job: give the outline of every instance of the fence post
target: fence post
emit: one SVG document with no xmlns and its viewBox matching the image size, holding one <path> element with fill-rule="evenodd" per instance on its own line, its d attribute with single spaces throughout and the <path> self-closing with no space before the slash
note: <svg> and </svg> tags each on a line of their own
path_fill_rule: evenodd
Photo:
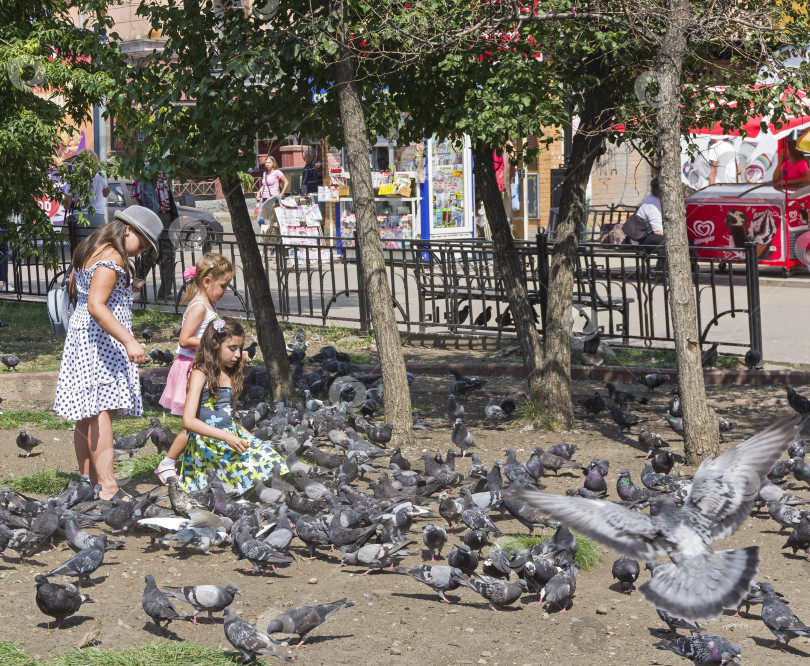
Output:
<svg viewBox="0 0 810 666">
<path fill-rule="evenodd" d="M 536 238 L 537 242 L 539 282 L 539 299 L 541 310 L 541 324 L 543 334 L 546 331 L 549 271 L 549 250 L 548 237 L 544 230 L 540 229 L 537 234 Z"/>
<path fill-rule="evenodd" d="M 369 315 L 368 295 L 366 287 L 365 277 L 361 254 L 356 231 L 354 234 L 354 244 L 357 269 L 358 291 L 358 301 L 360 332 L 360 336 L 366 336 L 370 334 L 371 326 Z"/>
<path fill-rule="evenodd" d="M 760 352 L 764 356 L 761 318 L 757 244 L 752 241 L 746 241 L 745 246 L 746 281 L 749 315 L 749 331 L 750 347 Z"/>
</svg>

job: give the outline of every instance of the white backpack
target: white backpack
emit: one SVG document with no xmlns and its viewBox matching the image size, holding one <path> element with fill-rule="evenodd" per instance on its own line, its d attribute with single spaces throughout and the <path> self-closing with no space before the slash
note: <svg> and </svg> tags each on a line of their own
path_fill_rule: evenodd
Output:
<svg viewBox="0 0 810 666">
<path fill-rule="evenodd" d="M 71 300 L 68 287 L 69 279 L 71 272 L 71 267 L 69 266 L 66 272 L 66 276 L 63 280 L 61 286 L 52 288 L 47 294 L 47 305 L 48 315 L 53 329 L 56 334 L 67 335 L 69 320 L 73 312 L 74 306 Z"/>
</svg>

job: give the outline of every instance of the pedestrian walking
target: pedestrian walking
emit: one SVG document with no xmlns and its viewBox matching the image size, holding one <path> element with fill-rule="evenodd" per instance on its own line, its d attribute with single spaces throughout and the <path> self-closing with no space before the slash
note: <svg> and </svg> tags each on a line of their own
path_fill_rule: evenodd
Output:
<svg viewBox="0 0 810 666">
<path fill-rule="evenodd" d="M 179 217 L 172 190 L 172 182 L 164 170 L 157 170 L 154 181 L 150 181 L 145 178 L 133 181 L 132 192 L 132 198 L 136 203 L 149 209 L 157 214 L 163 225 L 163 231 L 160 236 L 157 260 L 159 267 L 161 283 L 156 295 L 156 299 L 174 299 L 175 285 L 175 249 L 169 234 L 171 223 Z M 149 270 L 142 276 L 147 277 Z"/>
<path fill-rule="evenodd" d="M 256 194 L 257 205 L 259 217 L 258 222 L 260 229 L 260 233 L 264 234 L 268 233 L 270 229 L 270 225 L 264 217 L 265 213 L 265 205 L 269 200 L 274 200 L 273 208 L 277 205 L 281 205 L 281 200 L 289 186 L 289 181 L 280 169 L 278 168 L 276 160 L 271 156 L 267 156 L 265 160 L 265 171 L 261 177 L 259 188 Z"/>
</svg>

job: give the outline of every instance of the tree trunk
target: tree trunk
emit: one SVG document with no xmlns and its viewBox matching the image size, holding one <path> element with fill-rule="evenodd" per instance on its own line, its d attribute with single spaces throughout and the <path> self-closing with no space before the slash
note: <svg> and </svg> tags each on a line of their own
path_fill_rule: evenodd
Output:
<svg viewBox="0 0 810 666">
<path fill-rule="evenodd" d="M 585 207 L 587 185 L 593 165 L 604 149 L 604 129 L 612 118 L 609 108 L 612 103 L 608 80 L 602 78 L 602 84 L 588 91 L 580 115 L 580 125 L 573 139 L 570 159 L 562 189 L 554 242 L 549 270 L 548 299 L 543 340 L 544 350 L 544 364 L 541 377 L 540 406 L 547 420 L 565 429 L 572 428 L 574 421 L 571 381 L 571 350 L 573 323 L 572 304 L 574 277 L 577 261 L 577 250 Z"/>
<path fill-rule="evenodd" d="M 340 43 L 333 67 L 351 179 L 351 191 L 356 217 L 357 250 L 362 260 L 362 274 L 357 278 L 363 280 L 367 290 L 371 320 L 381 364 L 386 419 L 393 424 L 392 445 L 400 447 L 414 445 L 409 387 L 392 297 L 386 276 L 385 263 L 378 226 L 372 184 L 364 113 L 358 88 L 354 79 L 354 69 L 349 50 Z M 343 3 L 336 3 L 336 11 L 343 15 Z M 344 33 L 340 41 L 346 41 Z"/>
<path fill-rule="evenodd" d="M 241 258 L 243 275 L 252 302 L 255 315 L 259 344 L 270 379 L 271 389 L 275 400 L 289 401 L 294 395 L 295 389 L 283 334 L 278 322 L 267 276 L 265 272 L 239 179 L 234 175 L 228 174 L 222 178 L 225 196 Z"/>
<path fill-rule="evenodd" d="M 543 361 L 543 355 L 540 338 L 535 321 L 535 312 L 529 300 L 525 277 L 525 269 L 522 265 L 515 247 L 497 183 L 492 159 L 493 148 L 478 142 L 473 145 L 474 174 L 477 188 L 483 200 L 492 235 L 495 258 L 503 279 L 510 310 L 514 321 L 528 381 L 530 399 L 535 403 L 540 400 L 541 392 L 540 374 Z"/>
<path fill-rule="evenodd" d="M 680 105 L 682 64 L 687 45 L 686 30 L 692 20 L 689 0 L 670 0 L 666 34 L 662 38 L 656 61 L 656 74 L 658 85 L 656 128 L 656 144 L 660 172 L 658 177 L 663 216 L 663 226 L 666 242 L 667 269 L 670 287 L 669 300 L 673 323 L 678 379 L 684 418 L 685 451 L 687 464 L 698 464 L 703 458 L 718 451 L 718 423 L 706 404 L 694 291 L 692 283 L 686 226 L 686 215 L 680 175 L 680 136 L 681 120 Z"/>
</svg>

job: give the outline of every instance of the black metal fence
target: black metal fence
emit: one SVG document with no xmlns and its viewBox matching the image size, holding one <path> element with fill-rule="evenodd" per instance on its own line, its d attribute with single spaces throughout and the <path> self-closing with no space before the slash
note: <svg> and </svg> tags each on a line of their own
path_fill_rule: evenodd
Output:
<svg viewBox="0 0 810 666">
<path fill-rule="evenodd" d="M 406 240 L 383 249 L 387 276 L 398 321 L 404 331 L 468 333 L 497 336 L 515 335 L 502 275 L 494 255 L 492 242 L 482 239 L 461 240 Z M 583 335 L 598 329 L 604 338 L 624 341 L 665 342 L 675 339 L 669 304 L 670 286 L 664 271 L 656 270 L 657 257 L 639 245 L 621 251 L 588 241 L 580 243 L 577 252 L 571 321 L 573 335 Z M 285 321 L 342 324 L 369 331 L 371 327 L 363 264 L 355 248 L 340 247 L 340 238 L 256 237 L 278 315 Z M 696 299 L 701 342 L 762 349 L 758 272 L 755 246 L 746 247 L 739 261 L 692 258 L 689 285 Z M 220 311 L 252 317 L 255 307 L 247 290 L 235 237 L 224 233 L 198 247 L 196 240 L 181 242 L 175 253 L 176 288 L 166 299 L 158 300 L 159 270 L 152 269 L 135 307 L 182 311 L 183 271 L 197 261 L 204 249 L 222 253 L 237 267 L 231 289 L 219 303 Z M 0 293 L 0 299 L 43 300 L 49 288 L 59 280 L 70 260 L 70 243 L 59 246 L 60 266 L 55 270 L 44 267 L 36 257 L 20 250 L 10 256 L 15 292 Z M 541 328 L 545 318 L 553 243 L 548 234 L 542 233 L 535 242 L 514 241 L 524 270 L 525 284 Z"/>
</svg>

